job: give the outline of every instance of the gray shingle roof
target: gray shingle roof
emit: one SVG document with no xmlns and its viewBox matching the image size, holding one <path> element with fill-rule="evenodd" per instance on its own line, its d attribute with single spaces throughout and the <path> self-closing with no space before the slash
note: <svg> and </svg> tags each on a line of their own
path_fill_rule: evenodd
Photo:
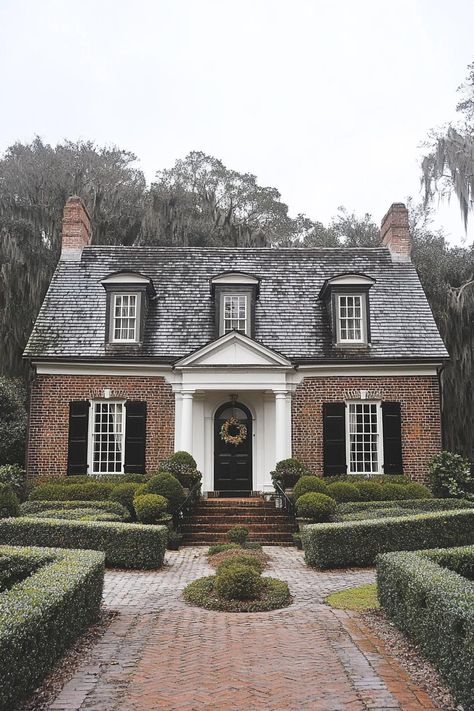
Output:
<svg viewBox="0 0 474 711">
<path fill-rule="evenodd" d="M 217 337 L 214 321 L 214 305 L 210 294 L 209 279 L 223 272 L 233 270 L 247 272 L 260 278 L 260 295 L 255 314 L 255 340 L 297 362 L 331 359 L 364 361 L 387 359 L 441 359 L 448 355 L 439 334 L 415 269 L 411 263 L 394 263 L 387 248 L 275 249 L 203 249 L 109 246 L 92 246 L 83 250 L 81 261 L 65 261 L 59 263 L 25 351 L 27 357 L 110 359 L 104 350 L 106 293 L 99 280 L 118 270 L 137 271 L 152 278 L 159 297 L 150 304 L 140 357 L 172 361 L 195 350 Z M 341 352 L 332 345 L 330 326 L 324 306 L 317 298 L 325 279 L 345 272 L 363 272 L 377 281 L 370 291 L 372 345 L 368 352 Z"/>
</svg>

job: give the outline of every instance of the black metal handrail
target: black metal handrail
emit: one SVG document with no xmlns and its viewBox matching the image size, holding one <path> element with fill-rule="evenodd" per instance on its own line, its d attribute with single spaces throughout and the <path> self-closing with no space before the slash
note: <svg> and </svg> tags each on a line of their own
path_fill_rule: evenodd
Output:
<svg viewBox="0 0 474 711">
<path fill-rule="evenodd" d="M 176 531 L 180 531 L 184 520 L 187 515 L 191 512 L 194 502 L 198 498 L 197 495 L 201 487 L 201 481 L 197 481 L 190 490 L 187 496 L 181 505 L 173 514 L 173 525 Z"/>
<path fill-rule="evenodd" d="M 296 523 L 296 511 L 295 506 L 293 502 L 287 495 L 282 487 L 278 482 L 274 481 L 274 485 L 276 493 L 277 506 L 282 509 L 293 524 Z"/>
</svg>

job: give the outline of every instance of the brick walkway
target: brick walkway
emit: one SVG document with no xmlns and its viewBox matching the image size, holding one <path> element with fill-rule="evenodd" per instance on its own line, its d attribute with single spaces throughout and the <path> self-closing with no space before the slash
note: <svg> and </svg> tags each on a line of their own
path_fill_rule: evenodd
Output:
<svg viewBox="0 0 474 711">
<path fill-rule="evenodd" d="M 289 608 L 268 613 L 241 614 L 215 613 L 188 606 L 182 602 L 180 593 L 187 582 L 212 572 L 206 562 L 204 548 L 187 548 L 167 554 L 168 567 L 159 572 L 110 572 L 106 573 L 105 604 L 120 613 L 49 707 L 50 711 L 144 711 L 158 709 L 162 711 L 343 711 L 402 709 L 406 711 L 428 711 L 436 708 L 424 692 L 418 688 L 356 615 L 333 610 L 321 603 L 329 592 L 373 581 L 373 571 L 317 572 L 305 567 L 301 554 L 292 548 L 268 547 L 273 562 L 268 573 L 288 581 L 295 601 Z"/>
</svg>

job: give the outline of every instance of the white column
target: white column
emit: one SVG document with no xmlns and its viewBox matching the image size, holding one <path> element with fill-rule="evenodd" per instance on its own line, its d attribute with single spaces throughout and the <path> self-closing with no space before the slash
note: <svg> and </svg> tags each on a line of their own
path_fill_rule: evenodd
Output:
<svg viewBox="0 0 474 711">
<path fill-rule="evenodd" d="M 181 391 L 181 425 L 180 450 L 185 451 L 192 454 L 193 444 L 193 391 Z"/>
<path fill-rule="evenodd" d="M 276 463 L 286 458 L 287 446 L 287 434 L 286 430 L 287 412 L 287 398 L 286 400 L 287 390 L 280 391 L 275 391 L 275 449 Z"/>
</svg>

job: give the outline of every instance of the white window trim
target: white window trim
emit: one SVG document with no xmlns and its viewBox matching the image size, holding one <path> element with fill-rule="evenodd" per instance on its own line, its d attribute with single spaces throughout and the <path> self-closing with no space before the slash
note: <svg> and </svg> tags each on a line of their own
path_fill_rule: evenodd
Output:
<svg viewBox="0 0 474 711">
<path fill-rule="evenodd" d="M 140 316 L 141 304 L 141 292 L 128 291 L 126 292 L 119 291 L 111 293 L 110 332 L 110 343 L 138 343 L 139 339 Z M 131 339 L 119 339 L 115 338 L 115 324 L 116 318 L 115 313 L 116 299 L 119 297 L 128 296 L 135 296 L 136 300 L 135 302 L 136 306 L 135 311 L 135 338 Z"/>
<path fill-rule="evenodd" d="M 336 318 L 337 343 L 342 345 L 353 344 L 367 344 L 368 341 L 367 336 L 367 310 L 366 297 L 365 293 L 358 292 L 354 291 L 349 293 L 336 293 L 336 300 L 337 309 Z M 361 305 L 361 339 L 349 339 L 341 337 L 341 297 L 359 297 Z"/>
<path fill-rule="evenodd" d="M 90 401 L 89 416 L 88 455 L 88 469 L 89 475 L 96 477 L 118 475 L 124 474 L 125 450 L 126 424 L 126 400 L 118 399 L 98 399 Z M 118 472 L 94 472 L 94 447 L 95 405 L 103 402 L 110 404 L 123 404 L 123 410 L 122 445 L 122 461 L 121 470 Z"/>
<path fill-rule="evenodd" d="M 375 400 L 359 400 L 351 400 L 345 401 L 345 436 L 347 472 L 349 476 L 365 476 L 368 478 L 385 473 L 384 472 L 383 423 L 382 412 L 382 402 Z M 377 407 L 377 430 L 378 434 L 377 447 L 377 454 L 378 468 L 377 472 L 364 473 L 350 471 L 351 460 L 350 455 L 350 434 L 349 405 L 354 404 L 362 404 L 375 404 Z"/>
<path fill-rule="evenodd" d="M 225 310 L 224 306 L 226 297 L 245 297 L 245 327 L 244 334 L 250 337 L 251 330 L 250 295 L 247 291 L 236 291 L 228 292 L 226 291 L 221 293 L 220 298 L 220 312 L 219 335 L 221 336 L 225 335 Z M 226 332 L 231 334 L 231 331 Z"/>
</svg>

